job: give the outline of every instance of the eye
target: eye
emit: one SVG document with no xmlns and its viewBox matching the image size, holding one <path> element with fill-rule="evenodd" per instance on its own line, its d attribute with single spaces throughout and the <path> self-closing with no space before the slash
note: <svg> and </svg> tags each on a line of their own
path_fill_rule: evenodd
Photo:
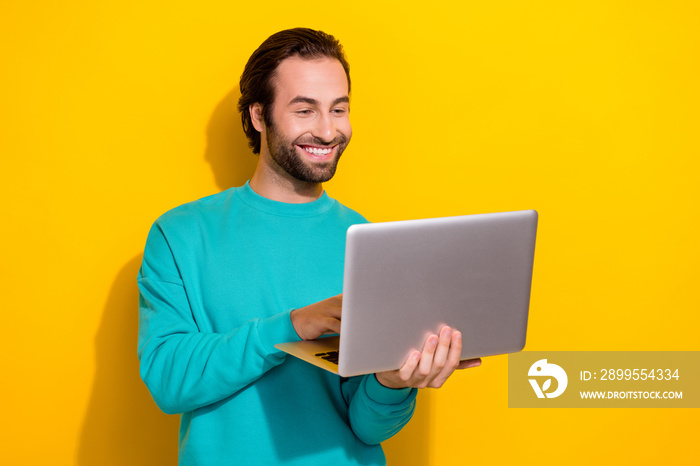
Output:
<svg viewBox="0 0 700 466">
<path fill-rule="evenodd" d="M 341 107 L 339 108 L 335 108 L 331 110 L 331 113 L 335 115 L 343 115 L 349 112 L 349 110 L 350 109 Z"/>
<path fill-rule="evenodd" d="M 301 109 L 303 110 L 298 110 L 294 113 L 301 115 L 308 115 L 312 114 L 312 110 L 308 109 Z"/>
</svg>

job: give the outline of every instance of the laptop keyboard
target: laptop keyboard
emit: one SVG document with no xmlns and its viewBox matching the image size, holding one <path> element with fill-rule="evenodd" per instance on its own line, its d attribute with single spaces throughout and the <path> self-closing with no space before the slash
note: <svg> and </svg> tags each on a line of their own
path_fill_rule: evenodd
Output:
<svg viewBox="0 0 700 466">
<path fill-rule="evenodd" d="M 338 363 L 338 356 L 339 352 L 337 351 L 332 351 L 328 352 L 316 353 L 315 356 L 319 357 L 332 363 L 337 365 Z"/>
</svg>

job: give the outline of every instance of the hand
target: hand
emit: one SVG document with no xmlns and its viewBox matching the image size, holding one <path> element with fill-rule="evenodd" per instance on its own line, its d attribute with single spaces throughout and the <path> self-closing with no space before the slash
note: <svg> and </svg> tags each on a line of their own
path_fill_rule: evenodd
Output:
<svg viewBox="0 0 700 466">
<path fill-rule="evenodd" d="M 304 340 L 310 340 L 318 338 L 323 334 L 340 332 L 340 324 L 342 305 L 342 294 L 318 302 L 292 311 L 291 316 L 292 324 L 297 334 Z"/>
<path fill-rule="evenodd" d="M 422 388 L 440 388 L 452 374 L 455 370 L 476 367 L 481 364 L 481 358 L 460 361 L 462 346 L 461 333 L 446 326 L 441 329 L 439 337 L 433 334 L 427 338 L 422 353 L 417 351 L 412 352 L 402 367 L 395 371 L 384 372 L 375 374 L 378 381 L 383 385 L 390 388 L 403 388 L 407 387 Z"/>
</svg>

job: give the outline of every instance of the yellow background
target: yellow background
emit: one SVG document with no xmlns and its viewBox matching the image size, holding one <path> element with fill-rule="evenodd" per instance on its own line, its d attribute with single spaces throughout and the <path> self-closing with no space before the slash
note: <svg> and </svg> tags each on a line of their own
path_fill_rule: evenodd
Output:
<svg viewBox="0 0 700 466">
<path fill-rule="evenodd" d="M 328 30 L 344 42 L 353 72 L 352 118 L 355 136 L 327 192 L 374 221 L 379 221 L 535 208 L 541 213 L 527 350 L 699 350 L 699 208 L 700 8 L 695 1 L 503 1 L 301 2 L 165 1 L 4 1 L 0 18 L 0 193 L 3 199 L 0 267 L 2 400 L 1 463 L 12 465 L 170 465 L 176 458 L 176 418 L 159 413 L 138 377 L 136 354 L 136 274 L 149 225 L 165 210 L 242 182 L 250 176 L 256 159 L 247 149 L 235 109 L 237 81 L 248 56 L 271 32 L 301 25 Z M 458 374 L 442 390 L 421 393 L 418 414 L 401 435 L 386 444 L 391 465 L 530 464 L 698 464 L 697 435 L 698 409 L 520 410 L 507 408 L 507 357 L 491 357 L 481 367 Z"/>
</svg>

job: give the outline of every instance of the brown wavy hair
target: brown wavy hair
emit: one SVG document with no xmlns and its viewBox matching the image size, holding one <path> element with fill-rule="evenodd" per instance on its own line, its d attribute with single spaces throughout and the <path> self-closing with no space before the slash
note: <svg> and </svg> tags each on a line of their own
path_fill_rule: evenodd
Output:
<svg viewBox="0 0 700 466">
<path fill-rule="evenodd" d="M 317 58 L 336 58 L 344 68 L 348 83 L 348 92 L 350 92 L 350 82 L 349 65 L 345 57 L 342 45 L 332 35 L 319 31 L 307 28 L 295 28 L 277 32 L 264 41 L 250 57 L 240 78 L 240 88 L 241 96 L 238 102 L 238 109 L 241 114 L 243 129 L 255 154 L 259 154 L 261 146 L 261 135 L 253 126 L 249 109 L 250 105 L 257 103 L 262 104 L 264 120 L 267 126 L 271 126 L 271 113 L 275 95 L 272 80 L 279 64 L 285 59 L 295 56 L 312 59 Z"/>
</svg>

